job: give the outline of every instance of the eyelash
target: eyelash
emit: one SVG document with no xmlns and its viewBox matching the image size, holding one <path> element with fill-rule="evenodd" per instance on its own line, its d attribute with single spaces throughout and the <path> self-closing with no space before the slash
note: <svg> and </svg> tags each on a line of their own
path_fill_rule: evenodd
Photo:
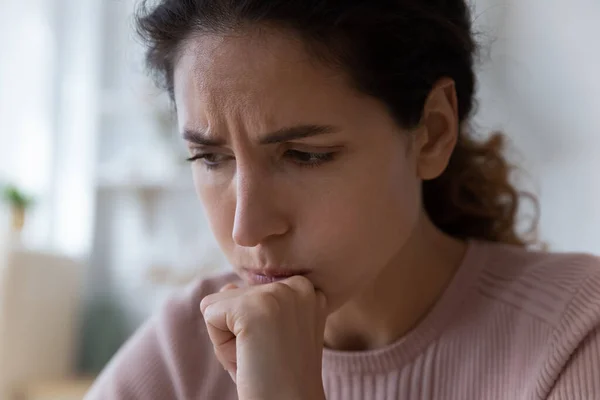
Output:
<svg viewBox="0 0 600 400">
<path fill-rule="evenodd" d="M 186 161 L 190 162 L 194 162 L 200 160 L 205 160 L 203 164 L 207 169 L 211 170 L 216 169 L 220 166 L 220 162 L 207 162 L 208 159 L 216 155 L 217 154 L 211 153 L 205 153 L 201 154 L 194 155 L 186 159 Z"/>
<path fill-rule="evenodd" d="M 333 160 L 335 156 L 334 152 L 321 153 L 311 152 L 305 152 L 297 150 L 289 150 L 284 154 L 289 158 L 295 158 L 293 162 L 297 164 L 298 166 L 312 168 L 318 167 L 325 163 Z M 306 157 L 314 159 L 311 161 L 305 162 L 303 161 L 299 161 L 299 157 Z M 294 153 L 297 157 L 293 157 Z"/>
<path fill-rule="evenodd" d="M 313 152 L 307 152 L 296 150 L 287 150 L 284 155 L 288 158 L 293 158 L 292 162 L 301 167 L 314 168 L 318 167 L 325 163 L 332 161 L 335 156 L 334 152 L 321 153 Z M 204 153 L 195 155 L 186 159 L 189 162 L 194 162 L 199 160 L 206 160 L 217 155 L 213 153 Z M 204 166 L 211 171 L 220 167 L 221 162 L 208 162 L 204 161 Z M 300 161 L 299 158 L 306 158 L 313 159 L 313 161 Z"/>
</svg>

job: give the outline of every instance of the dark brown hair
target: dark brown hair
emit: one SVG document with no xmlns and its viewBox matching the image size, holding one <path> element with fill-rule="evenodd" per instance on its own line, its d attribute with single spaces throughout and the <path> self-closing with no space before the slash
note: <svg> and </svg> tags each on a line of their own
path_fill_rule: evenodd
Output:
<svg viewBox="0 0 600 400">
<path fill-rule="evenodd" d="M 516 224 L 519 201 L 522 195 L 509 181 L 511 168 L 503 156 L 503 135 L 494 133 L 487 141 L 478 142 L 468 135 L 466 124 L 473 108 L 475 87 L 474 60 L 477 48 L 472 32 L 470 12 L 464 0 L 163 0 L 151 7 L 146 0 L 139 5 L 137 16 L 137 28 L 147 47 L 147 66 L 157 82 L 173 96 L 173 69 L 183 43 L 194 33 L 227 33 L 244 27 L 268 24 L 293 33 L 303 38 L 310 52 L 321 61 L 344 70 L 357 90 L 380 100 L 401 127 L 412 128 L 421 120 L 424 103 L 434 84 L 443 77 L 452 78 L 456 86 L 461 133 L 448 167 L 440 177 L 423 183 L 424 207 L 434 224 L 448 234 L 461 238 L 471 238 L 524 245 L 528 241 L 518 234 Z"/>
</svg>

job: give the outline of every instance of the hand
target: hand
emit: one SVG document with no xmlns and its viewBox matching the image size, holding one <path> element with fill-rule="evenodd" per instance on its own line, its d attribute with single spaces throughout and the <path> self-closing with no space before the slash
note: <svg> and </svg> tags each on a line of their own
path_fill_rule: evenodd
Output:
<svg viewBox="0 0 600 400">
<path fill-rule="evenodd" d="M 309 280 L 301 276 L 295 276 L 279 282 L 243 288 L 228 284 L 218 293 L 207 296 L 201 301 L 201 309 L 216 356 L 235 382 L 240 400 L 303 399 L 318 400 L 325 399 L 321 376 L 323 341 L 326 312 L 326 301 L 324 295 L 315 289 Z"/>
</svg>

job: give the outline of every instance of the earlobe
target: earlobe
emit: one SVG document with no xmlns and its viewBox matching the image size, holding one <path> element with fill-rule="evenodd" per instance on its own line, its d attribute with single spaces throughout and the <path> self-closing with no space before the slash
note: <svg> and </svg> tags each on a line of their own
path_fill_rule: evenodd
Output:
<svg viewBox="0 0 600 400">
<path fill-rule="evenodd" d="M 424 180 L 434 179 L 441 175 L 447 166 L 457 141 L 459 132 L 459 127 L 457 99 L 454 81 L 445 77 L 436 83 L 430 93 L 424 105 L 422 125 L 423 132 L 418 133 L 425 138 L 420 141 L 417 170 L 419 177 Z"/>
</svg>

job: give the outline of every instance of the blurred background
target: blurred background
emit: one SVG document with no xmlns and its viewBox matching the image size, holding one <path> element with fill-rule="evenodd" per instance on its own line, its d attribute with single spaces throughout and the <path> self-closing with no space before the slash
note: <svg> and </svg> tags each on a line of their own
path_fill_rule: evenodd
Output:
<svg viewBox="0 0 600 400">
<path fill-rule="evenodd" d="M 0 182 L 3 196 L 0 208 L 0 400 L 11 399 L 17 394 L 24 399 L 80 399 L 90 381 L 125 340 L 171 294 L 194 278 L 228 268 L 218 249 L 193 190 L 191 177 L 166 96 L 155 89 L 143 70 L 142 51 L 131 24 L 135 0 L 0 0 Z M 482 135 L 500 129 L 510 137 L 509 158 L 523 169 L 514 180 L 539 196 L 541 209 L 540 237 L 552 250 L 600 253 L 600 45 L 600 2 L 593 0 L 478 0 L 473 3 L 475 26 L 482 49 L 479 64 L 479 105 L 472 127 Z"/>
</svg>

